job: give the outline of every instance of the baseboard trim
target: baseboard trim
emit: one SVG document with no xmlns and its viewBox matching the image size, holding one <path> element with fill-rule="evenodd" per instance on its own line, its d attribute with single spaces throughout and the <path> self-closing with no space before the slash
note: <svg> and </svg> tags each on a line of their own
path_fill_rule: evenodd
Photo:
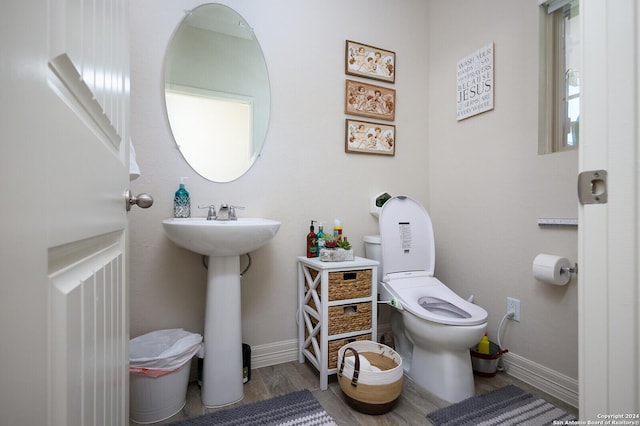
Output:
<svg viewBox="0 0 640 426">
<path fill-rule="evenodd" d="M 251 368 L 259 368 L 298 360 L 298 339 L 293 339 L 261 345 L 252 346 L 251 363 L 252 363 Z M 378 335 L 386 331 L 390 331 L 390 325 L 383 325 L 382 327 L 378 326 Z"/>
<path fill-rule="evenodd" d="M 550 395 L 572 406 L 577 408 L 579 403 L 579 391 L 578 381 L 570 377 L 542 365 L 529 360 L 512 352 L 503 354 L 503 361 L 506 373 L 533 386 Z M 298 360 L 298 339 L 293 339 L 262 345 L 252 346 L 251 368 L 259 368 Z M 386 327 L 378 328 L 380 333 L 386 331 Z"/>
<path fill-rule="evenodd" d="M 506 373 L 533 386 L 550 395 L 572 406 L 577 408 L 579 404 L 579 388 L 577 380 L 542 365 L 529 360 L 511 352 L 503 354 L 503 361 Z"/>
<path fill-rule="evenodd" d="M 251 369 L 258 368 L 285 363 L 288 362 L 298 360 L 298 339 L 293 339 L 291 340 L 283 341 L 261 345 L 252 346 L 251 363 L 252 361 Z"/>
</svg>

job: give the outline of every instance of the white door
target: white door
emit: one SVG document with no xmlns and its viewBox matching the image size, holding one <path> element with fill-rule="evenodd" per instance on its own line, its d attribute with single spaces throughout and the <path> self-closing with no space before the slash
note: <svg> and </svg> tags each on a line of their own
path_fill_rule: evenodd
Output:
<svg viewBox="0 0 640 426">
<path fill-rule="evenodd" d="M 580 208 L 579 231 L 579 301 L 580 355 L 579 381 L 580 385 L 580 417 L 585 420 L 597 420 L 608 414 L 640 414 L 640 290 L 639 286 L 640 238 L 638 218 L 640 214 L 640 139 L 639 135 L 640 63 L 640 10 L 636 0 L 580 1 L 580 13 L 583 18 L 583 77 L 580 155 L 580 171 L 603 169 L 607 171 L 607 204 L 588 204 Z M 594 188 L 598 194 L 605 186 L 599 183 Z M 638 421 L 619 417 L 619 421 Z"/>
<path fill-rule="evenodd" d="M 126 248 L 127 221 L 123 194 L 128 184 L 128 134 L 129 130 L 127 4 L 125 0 L 38 0 L 3 2 L 0 15 L 1 76 L 0 103 L 0 279 L 0 425 L 122 425 L 128 423 L 128 352 L 129 328 Z"/>
</svg>

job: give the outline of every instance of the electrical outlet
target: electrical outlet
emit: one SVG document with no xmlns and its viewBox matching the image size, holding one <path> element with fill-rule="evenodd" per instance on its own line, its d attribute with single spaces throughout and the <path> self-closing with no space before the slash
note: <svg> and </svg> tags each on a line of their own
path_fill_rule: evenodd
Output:
<svg viewBox="0 0 640 426">
<path fill-rule="evenodd" d="M 512 317 L 510 319 L 520 322 L 520 300 L 511 297 L 507 297 L 507 313 L 512 312 L 514 313 Z"/>
</svg>

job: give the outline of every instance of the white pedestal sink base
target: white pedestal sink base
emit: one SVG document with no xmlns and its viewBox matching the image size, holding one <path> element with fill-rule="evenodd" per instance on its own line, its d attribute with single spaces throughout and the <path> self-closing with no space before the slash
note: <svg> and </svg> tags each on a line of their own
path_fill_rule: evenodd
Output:
<svg viewBox="0 0 640 426">
<path fill-rule="evenodd" d="M 241 302 L 240 265 L 239 256 L 219 257 L 210 256 L 208 266 L 208 281 L 206 299 L 206 308 L 204 334 L 205 353 L 201 396 L 203 405 L 207 407 L 218 407 L 232 404 L 241 400 L 244 396 L 243 392 L 241 318 Z"/>
<path fill-rule="evenodd" d="M 204 334 L 204 342 L 205 348 L 202 393 L 202 403 L 207 407 L 218 407 L 232 404 L 243 399 L 240 266 L 239 255 L 253 251 L 264 245 L 275 236 L 280 226 L 280 222 L 261 218 L 240 218 L 228 221 L 208 220 L 204 218 L 173 218 L 162 221 L 164 231 L 169 239 L 179 246 L 192 251 L 209 256 L 208 277 Z"/>
</svg>

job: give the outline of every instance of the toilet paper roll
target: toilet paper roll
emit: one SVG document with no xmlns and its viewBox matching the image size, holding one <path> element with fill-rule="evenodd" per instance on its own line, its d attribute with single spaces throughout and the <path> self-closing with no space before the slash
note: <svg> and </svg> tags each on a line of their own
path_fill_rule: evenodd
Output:
<svg viewBox="0 0 640 426">
<path fill-rule="evenodd" d="M 536 279 L 550 284 L 559 285 L 565 285 L 571 280 L 571 274 L 568 269 L 563 272 L 563 268 L 571 268 L 571 262 L 566 258 L 548 254 L 538 254 L 533 262 L 533 275 Z"/>
</svg>

